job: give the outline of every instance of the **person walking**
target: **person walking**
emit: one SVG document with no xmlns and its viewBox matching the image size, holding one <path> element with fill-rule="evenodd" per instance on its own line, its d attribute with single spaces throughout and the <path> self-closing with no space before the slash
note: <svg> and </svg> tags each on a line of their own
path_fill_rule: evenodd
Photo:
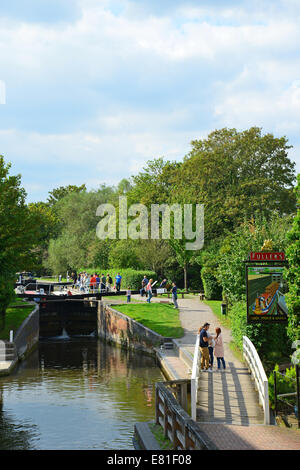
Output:
<svg viewBox="0 0 300 470">
<path fill-rule="evenodd" d="M 96 273 L 91 277 L 90 281 L 90 285 L 92 293 L 95 293 L 96 289 L 97 280 L 96 277 Z"/>
<path fill-rule="evenodd" d="M 109 274 L 107 274 L 106 279 L 106 291 L 109 292 L 111 291 L 112 281 L 112 280 Z"/>
<path fill-rule="evenodd" d="M 87 293 L 89 293 L 90 285 L 90 276 L 91 275 L 87 274 L 85 280 L 85 293 L 89 294 Z"/>
<path fill-rule="evenodd" d="M 200 344 L 201 358 L 201 362 L 200 366 L 202 371 L 206 371 L 210 370 L 209 367 L 209 361 L 208 340 L 208 336 L 207 332 L 209 328 L 210 324 L 209 323 L 205 323 L 202 328 L 200 327 L 198 331 L 200 335 Z"/>
<path fill-rule="evenodd" d="M 120 291 L 121 287 L 122 275 L 121 277 L 120 273 L 117 273 L 117 275 L 115 278 L 116 289 L 118 293 Z"/>
<path fill-rule="evenodd" d="M 102 272 L 101 277 L 100 291 L 105 291 L 106 287 L 106 278 L 104 274 Z"/>
<path fill-rule="evenodd" d="M 215 346 L 214 353 L 217 360 L 217 364 L 219 372 L 221 369 L 221 361 L 223 366 L 224 371 L 226 368 L 226 364 L 224 358 L 224 349 L 222 336 L 221 332 L 221 328 L 216 327 Z"/>
<path fill-rule="evenodd" d="M 172 298 L 174 306 L 174 309 L 178 309 L 179 307 L 178 308 L 177 297 L 177 287 L 175 282 L 173 282 L 172 285 L 173 286 L 172 289 Z"/>
<path fill-rule="evenodd" d="M 100 278 L 98 274 L 96 274 L 96 290 L 97 294 L 99 292 Z"/>
<path fill-rule="evenodd" d="M 151 301 L 152 295 L 153 297 L 152 290 L 152 285 L 153 279 L 150 279 L 147 285 L 146 290 L 148 295 L 147 300 L 148 303 L 152 302 Z"/>
<path fill-rule="evenodd" d="M 145 293 L 145 295 L 147 295 L 146 291 L 146 287 L 149 281 L 148 280 L 146 275 L 144 275 L 144 277 L 141 284 L 142 284 L 142 286 L 140 290 L 140 294 L 142 298 L 143 297 Z"/>
<path fill-rule="evenodd" d="M 163 279 L 163 280 L 160 285 L 159 288 L 165 288 L 167 284 L 167 279 Z"/>
<path fill-rule="evenodd" d="M 129 286 L 128 286 L 126 294 L 127 294 L 127 303 L 130 303 L 131 301 L 131 291 Z"/>
</svg>

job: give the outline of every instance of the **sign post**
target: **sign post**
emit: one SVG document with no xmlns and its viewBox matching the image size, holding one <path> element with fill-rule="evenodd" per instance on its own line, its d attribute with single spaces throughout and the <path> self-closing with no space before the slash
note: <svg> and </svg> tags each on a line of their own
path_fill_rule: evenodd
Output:
<svg viewBox="0 0 300 470">
<path fill-rule="evenodd" d="M 247 323 L 280 322 L 287 321 L 288 311 L 285 299 L 285 295 L 287 291 L 287 284 L 283 275 L 287 265 L 284 252 L 251 252 L 248 260 L 245 261 L 246 286 L 247 296 Z"/>
</svg>

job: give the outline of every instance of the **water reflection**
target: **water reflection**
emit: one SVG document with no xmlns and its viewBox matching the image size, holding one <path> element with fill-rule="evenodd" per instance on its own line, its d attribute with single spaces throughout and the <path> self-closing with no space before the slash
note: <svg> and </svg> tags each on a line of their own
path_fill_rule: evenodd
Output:
<svg viewBox="0 0 300 470">
<path fill-rule="evenodd" d="M 154 360 L 147 356 L 114 348 L 94 338 L 79 338 L 70 340 L 49 340 L 40 342 L 39 349 L 10 376 L 0 378 L 0 393 L 3 397 L 0 415 L 0 449 L 133 449 L 132 440 L 134 422 L 147 421 L 154 419 L 155 382 L 163 379 L 162 375 Z"/>
</svg>

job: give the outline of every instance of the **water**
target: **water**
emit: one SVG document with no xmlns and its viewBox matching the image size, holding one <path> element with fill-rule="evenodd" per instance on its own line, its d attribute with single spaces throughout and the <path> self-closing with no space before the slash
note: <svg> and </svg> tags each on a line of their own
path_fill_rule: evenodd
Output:
<svg viewBox="0 0 300 470">
<path fill-rule="evenodd" d="M 41 341 L 37 350 L 9 377 L 0 377 L 0 450 L 70 450 L 75 449 L 88 450 L 95 449 L 110 450 L 133 449 L 132 437 L 135 423 L 141 421 L 150 421 L 154 419 L 155 409 L 155 382 L 163 379 L 162 373 L 155 363 L 154 359 L 143 354 L 124 351 L 106 344 L 95 338 L 69 338 L 64 336 L 56 339 Z"/>
</svg>

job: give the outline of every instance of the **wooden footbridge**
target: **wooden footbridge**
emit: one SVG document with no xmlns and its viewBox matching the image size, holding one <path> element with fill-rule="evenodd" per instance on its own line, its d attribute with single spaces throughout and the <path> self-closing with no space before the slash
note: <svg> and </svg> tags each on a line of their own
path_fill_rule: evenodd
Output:
<svg viewBox="0 0 300 470">
<path fill-rule="evenodd" d="M 200 357 L 199 340 L 196 330 L 200 323 L 195 320 L 201 309 L 193 304 L 190 311 L 191 319 L 187 316 L 183 319 L 186 333 L 182 343 L 185 350 L 189 352 L 192 359 L 191 374 L 185 378 L 156 384 L 156 422 L 163 427 L 165 436 L 170 439 L 175 449 L 242 450 L 265 449 L 295 449 L 300 450 L 300 432 L 296 430 L 286 429 L 276 426 L 270 415 L 268 381 L 260 359 L 253 344 L 247 337 L 243 337 L 243 361 L 239 361 L 228 348 L 229 337 L 226 338 L 226 330 L 222 329 L 226 339 L 225 344 L 226 370 L 219 370 L 215 369 L 211 372 L 199 370 Z M 205 305 L 205 318 L 210 322 L 216 321 L 211 314 L 211 318 Z M 194 332 L 187 330 L 194 321 Z M 189 392 L 191 397 L 189 405 L 187 398 Z"/>
</svg>

